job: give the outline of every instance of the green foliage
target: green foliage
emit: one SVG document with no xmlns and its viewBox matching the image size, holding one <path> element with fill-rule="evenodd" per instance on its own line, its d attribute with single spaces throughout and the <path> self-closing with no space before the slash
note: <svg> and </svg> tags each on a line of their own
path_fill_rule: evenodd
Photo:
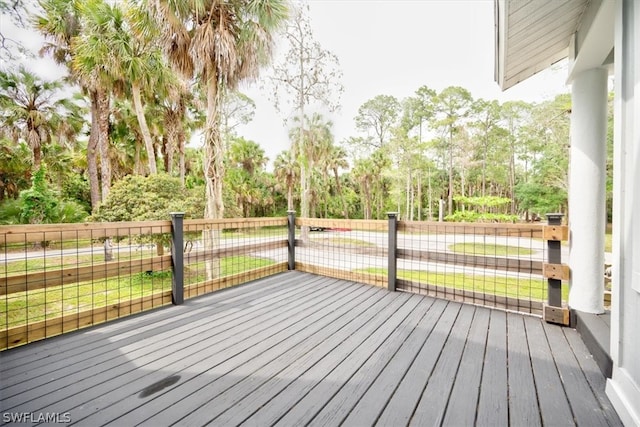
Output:
<svg viewBox="0 0 640 427">
<path fill-rule="evenodd" d="M 29 188 L 30 182 L 31 166 L 31 153 L 26 143 L 15 143 L 5 138 L 0 138 L 0 163 L 2 166 L 0 169 L 0 201 L 8 198 L 13 199 L 17 198 L 22 190 Z"/>
<path fill-rule="evenodd" d="M 486 222 L 509 223 L 516 223 L 520 218 L 516 215 L 489 213 L 481 213 L 470 211 L 456 211 L 454 214 L 445 216 L 445 221 L 456 222 Z"/>
<path fill-rule="evenodd" d="M 20 223 L 20 218 L 22 209 L 20 200 L 15 199 L 10 199 L 0 203 L 0 225 L 12 225 Z"/>
<path fill-rule="evenodd" d="M 466 254 L 498 256 L 523 255 L 529 255 L 534 253 L 534 251 L 528 248 L 517 246 L 490 244 L 475 242 L 470 243 L 456 243 L 448 246 L 449 250 L 454 252 Z"/>
<path fill-rule="evenodd" d="M 452 198 L 457 203 L 467 205 L 465 206 L 484 207 L 491 208 L 505 206 L 511 202 L 511 198 L 492 196 L 483 196 L 471 197 L 457 195 Z"/>
<path fill-rule="evenodd" d="M 159 174 L 146 177 L 135 175 L 128 175 L 113 185 L 108 197 L 98 208 L 92 219 L 96 221 L 105 221 L 109 222 L 122 221 L 165 220 L 170 218 L 170 212 L 183 212 L 192 217 L 202 217 L 204 209 L 199 200 L 203 198 L 202 193 L 198 199 L 198 190 L 189 191 L 182 188 L 179 179 L 165 174 Z"/>
<path fill-rule="evenodd" d="M 32 185 L 30 189 L 22 191 L 20 194 L 21 210 L 20 215 L 20 222 L 26 224 L 33 224 L 50 223 L 59 207 L 59 202 L 54 192 L 49 189 L 45 179 L 46 172 L 43 166 L 35 172 L 32 181 Z"/>
<path fill-rule="evenodd" d="M 522 183 L 517 185 L 515 189 L 515 196 L 521 208 L 537 214 L 543 217 L 546 213 L 553 212 L 557 212 L 561 207 L 566 205 L 567 201 L 567 194 L 564 190 L 547 186 L 532 182 L 533 183 Z"/>
<path fill-rule="evenodd" d="M 21 192 L 17 200 L 6 201 L 0 205 L 0 224 L 30 224 L 83 222 L 87 217 L 87 209 L 76 201 L 63 199 L 57 191 L 50 188 L 46 178 L 46 168 L 42 165 L 32 178 L 32 184 L 30 188 Z"/>
<path fill-rule="evenodd" d="M 64 180 L 61 184 L 61 196 L 65 199 L 72 200 L 88 212 L 91 210 L 91 203 L 89 183 L 85 177 L 77 173 L 65 175 Z"/>
</svg>

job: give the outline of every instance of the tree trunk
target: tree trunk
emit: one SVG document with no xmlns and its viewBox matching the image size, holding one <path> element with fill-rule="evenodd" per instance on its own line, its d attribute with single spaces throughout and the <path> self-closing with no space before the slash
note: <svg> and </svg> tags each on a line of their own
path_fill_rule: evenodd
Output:
<svg viewBox="0 0 640 427">
<path fill-rule="evenodd" d="M 341 200 L 342 205 L 343 209 L 343 215 L 345 219 L 348 219 L 348 209 L 346 201 L 342 192 L 342 190 L 338 174 L 338 170 L 339 169 L 335 168 L 333 169 L 334 175 L 334 179 L 335 179 L 338 196 Z"/>
<path fill-rule="evenodd" d="M 218 219 L 224 217 L 224 207 L 222 193 L 222 182 L 224 171 L 223 158 L 224 154 L 219 131 L 218 99 L 218 83 L 216 78 L 212 76 L 207 83 L 207 115 L 205 131 L 205 153 L 204 166 L 206 199 L 204 215 L 205 219 Z M 203 243 L 205 250 L 210 251 L 220 248 L 220 230 L 215 229 L 203 230 Z M 205 268 L 207 281 L 221 276 L 221 261 L 218 257 L 206 262 Z"/>
<path fill-rule="evenodd" d="M 90 92 L 91 112 L 91 126 L 87 149 L 87 171 L 89 180 L 92 211 L 93 211 L 94 213 L 100 202 L 100 185 L 98 171 L 98 162 L 97 164 L 98 154 L 99 128 L 98 123 L 98 103 L 97 94 L 94 90 Z"/>
<path fill-rule="evenodd" d="M 448 215 L 453 215 L 453 137 L 452 130 L 450 130 L 449 139 L 449 166 L 448 170 L 449 174 L 448 197 Z"/>
<path fill-rule="evenodd" d="M 157 170 L 153 143 L 144 113 L 144 109 L 141 98 L 141 90 L 138 84 L 132 84 L 132 92 L 134 107 L 137 119 L 145 145 L 146 151 L 147 151 L 149 172 L 153 175 L 157 174 Z"/>
<path fill-rule="evenodd" d="M 109 94 L 102 90 L 97 90 L 98 121 L 99 133 L 98 143 L 100 154 L 100 162 L 102 201 L 105 201 L 110 191 L 111 181 L 111 166 L 109 154 L 109 127 L 110 105 L 110 99 Z"/>
</svg>

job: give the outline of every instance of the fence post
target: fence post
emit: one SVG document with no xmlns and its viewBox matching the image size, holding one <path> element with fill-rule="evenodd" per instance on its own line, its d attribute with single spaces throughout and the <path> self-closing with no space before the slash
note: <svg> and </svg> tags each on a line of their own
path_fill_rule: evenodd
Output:
<svg viewBox="0 0 640 427">
<path fill-rule="evenodd" d="M 288 220 L 288 270 L 295 270 L 295 210 L 287 210 Z"/>
<path fill-rule="evenodd" d="M 388 214 L 388 291 L 396 291 L 397 269 L 397 225 L 398 213 L 394 212 L 389 212 Z"/>
<path fill-rule="evenodd" d="M 172 265 L 172 303 L 175 305 L 179 305 L 183 303 L 184 299 L 184 258 L 183 245 L 184 247 L 183 225 L 184 213 L 178 212 L 170 212 L 172 225 L 171 231 L 172 237 L 171 253 Z"/>
<path fill-rule="evenodd" d="M 567 265 L 562 263 L 561 246 L 561 242 L 568 239 L 568 228 L 562 225 L 562 219 L 564 215 L 559 213 L 551 213 L 547 215 L 548 225 L 544 229 L 543 236 L 547 243 L 547 261 L 543 266 L 543 275 L 547 278 L 548 294 L 547 302 L 544 307 L 543 316 L 547 322 L 569 325 L 570 320 L 568 307 L 562 307 L 562 280 L 567 280 L 569 277 L 569 270 Z"/>
</svg>

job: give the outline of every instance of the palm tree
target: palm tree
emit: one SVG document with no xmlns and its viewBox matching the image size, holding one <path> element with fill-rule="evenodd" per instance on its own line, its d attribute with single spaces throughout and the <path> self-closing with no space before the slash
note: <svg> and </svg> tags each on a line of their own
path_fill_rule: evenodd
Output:
<svg viewBox="0 0 640 427">
<path fill-rule="evenodd" d="M 145 115 L 145 109 L 143 97 L 153 99 L 155 95 L 166 96 L 167 90 L 164 86 L 171 83 L 175 80 L 159 48 L 153 41 L 160 35 L 158 29 L 148 11 L 124 2 L 125 11 L 121 11 L 116 5 L 109 8 L 113 31 L 109 43 L 112 51 L 111 60 L 111 72 L 129 86 L 137 119 L 147 154 L 149 174 L 157 174 L 156 158 L 152 136 Z"/>
<path fill-rule="evenodd" d="M 268 160 L 263 149 L 256 143 L 245 139 L 241 137 L 237 137 L 232 142 L 229 148 L 229 158 L 232 164 L 239 166 L 246 171 L 249 176 L 253 177 L 258 170 L 263 169 Z"/>
<path fill-rule="evenodd" d="M 363 204 L 363 211 L 364 219 L 372 219 L 372 209 L 371 205 L 372 199 L 372 188 L 376 173 L 373 160 L 370 158 L 363 159 L 357 160 L 352 171 L 353 176 L 360 186 L 361 192 L 361 200 Z"/>
<path fill-rule="evenodd" d="M 57 98 L 64 85 L 58 81 L 47 81 L 30 72 L 23 67 L 19 67 L 16 72 L 0 71 L 0 122 L 4 136 L 9 137 L 16 143 L 20 140 L 26 141 L 32 152 L 32 165 L 34 172 L 41 168 L 43 146 L 51 142 L 53 136 L 58 136 L 61 142 L 74 139 L 75 135 L 80 131 L 77 121 L 72 117 L 78 108 L 69 98 Z"/>
<path fill-rule="evenodd" d="M 299 125 L 290 130 L 290 137 L 293 142 L 293 153 L 300 165 L 300 176 L 301 206 L 300 211 L 302 217 L 310 217 L 311 192 L 313 185 L 313 173 L 318 162 L 328 151 L 333 139 L 331 132 L 332 122 L 326 121 L 319 113 L 314 113 L 312 118 L 304 117 L 304 123 L 300 123 L 300 119 L 296 118 L 295 121 Z M 307 234 L 307 228 L 302 228 L 302 239 L 306 238 Z"/>
<path fill-rule="evenodd" d="M 272 35 L 284 22 L 287 16 L 287 2 L 283 0 L 265 0 L 261 1 L 241 0 L 230 2 L 191 0 L 176 2 L 164 0 L 148 0 L 147 4 L 152 8 L 162 26 L 163 42 L 171 64 L 183 75 L 188 78 L 196 76 L 206 95 L 207 103 L 207 118 L 204 131 L 205 147 L 206 206 L 204 218 L 222 218 L 224 213 L 222 187 L 224 151 L 220 133 L 220 111 L 224 91 L 234 89 L 241 81 L 257 77 L 260 66 L 269 60 L 272 46 Z"/>
<path fill-rule="evenodd" d="M 204 168 L 206 201 L 204 217 L 209 219 L 224 218 L 223 188 L 224 166 L 224 146 L 221 134 L 220 112 L 223 104 L 225 91 L 235 89 L 241 81 L 257 77 L 260 67 L 270 59 L 273 33 L 284 23 L 288 12 L 286 0 L 239 0 L 226 2 L 194 0 L 178 2 L 163 0 L 145 0 L 161 26 L 162 41 L 170 63 L 180 74 L 189 79 L 195 77 L 206 95 L 207 114 L 204 132 Z M 209 250 L 219 246 L 220 235 L 218 230 L 204 230 L 203 235 L 204 246 Z M 219 260 L 213 260 L 207 263 L 206 272 L 208 280 L 219 276 L 220 270 Z"/>
<path fill-rule="evenodd" d="M 29 188 L 31 176 L 31 163 L 29 162 L 30 150 L 25 143 L 14 144 L 15 142 L 5 138 L 0 137 L 0 164 L 2 164 L 2 168 L 0 168 L 0 202 L 6 199 L 17 199 L 21 190 Z"/>
<path fill-rule="evenodd" d="M 274 173 L 278 182 L 285 184 L 287 192 L 287 210 L 291 211 L 294 209 L 293 194 L 295 183 L 299 178 L 300 167 L 294 157 L 287 152 L 281 152 L 276 158 L 274 162 Z"/>
<path fill-rule="evenodd" d="M 81 11 L 78 7 L 80 3 L 66 0 L 39 0 L 41 14 L 34 17 L 35 26 L 46 39 L 40 52 L 50 54 L 56 62 L 67 67 L 72 79 L 78 82 L 82 88 L 84 93 L 89 96 L 91 107 L 91 128 L 89 140 L 87 146 L 87 171 L 89 179 L 92 209 L 96 209 L 101 199 L 100 190 L 100 181 L 98 171 L 98 151 L 106 152 L 108 125 L 108 109 L 106 115 L 103 107 L 108 106 L 108 98 L 105 90 L 98 85 L 94 75 L 83 75 L 77 72 L 72 63 L 77 53 L 77 48 L 83 45 L 76 40 L 81 30 Z M 105 173 L 111 172 L 108 164 L 109 156 L 102 155 L 103 182 Z M 94 61 L 93 66 L 97 69 L 102 67 L 103 63 L 99 61 Z M 85 10 L 91 5 L 87 4 Z"/>
<path fill-rule="evenodd" d="M 346 159 L 347 153 L 342 147 L 335 145 L 331 145 L 331 148 L 325 161 L 325 167 L 332 172 L 335 181 L 336 191 L 341 201 L 343 210 L 342 213 L 345 219 L 348 218 L 348 207 L 342 191 L 339 174 L 338 175 L 339 169 L 346 169 L 349 165 Z"/>
</svg>

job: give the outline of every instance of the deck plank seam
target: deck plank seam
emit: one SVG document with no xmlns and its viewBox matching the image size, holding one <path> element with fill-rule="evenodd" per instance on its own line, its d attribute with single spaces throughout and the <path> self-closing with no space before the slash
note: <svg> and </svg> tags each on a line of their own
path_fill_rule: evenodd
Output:
<svg viewBox="0 0 640 427">
<path fill-rule="evenodd" d="M 385 399 L 380 406 L 372 420 L 371 425 L 376 424 L 395 394 L 401 383 L 415 362 L 415 360 L 422 350 L 442 317 L 446 311 L 450 302 L 446 300 L 426 296 L 426 298 L 431 299 L 432 303 L 428 312 L 426 312 L 420 324 L 428 328 L 424 336 L 418 334 L 421 329 L 415 329 L 416 335 L 412 334 L 388 362 L 385 366 L 385 370 L 381 371 L 375 380 L 370 384 L 354 406 L 345 414 L 339 424 L 343 424 L 351 418 L 356 418 L 361 411 L 358 409 L 371 394 L 375 385 L 374 398 L 379 398 L 377 389 L 381 383 L 381 379 L 384 380 L 383 375 L 387 374 L 392 362 L 394 366 L 398 363 L 398 359 L 412 348 L 405 348 L 405 345 L 411 345 L 417 342 L 416 348 L 413 349 L 411 358 L 405 362 L 404 368 L 397 376 L 393 389 L 388 392 Z"/>
</svg>

